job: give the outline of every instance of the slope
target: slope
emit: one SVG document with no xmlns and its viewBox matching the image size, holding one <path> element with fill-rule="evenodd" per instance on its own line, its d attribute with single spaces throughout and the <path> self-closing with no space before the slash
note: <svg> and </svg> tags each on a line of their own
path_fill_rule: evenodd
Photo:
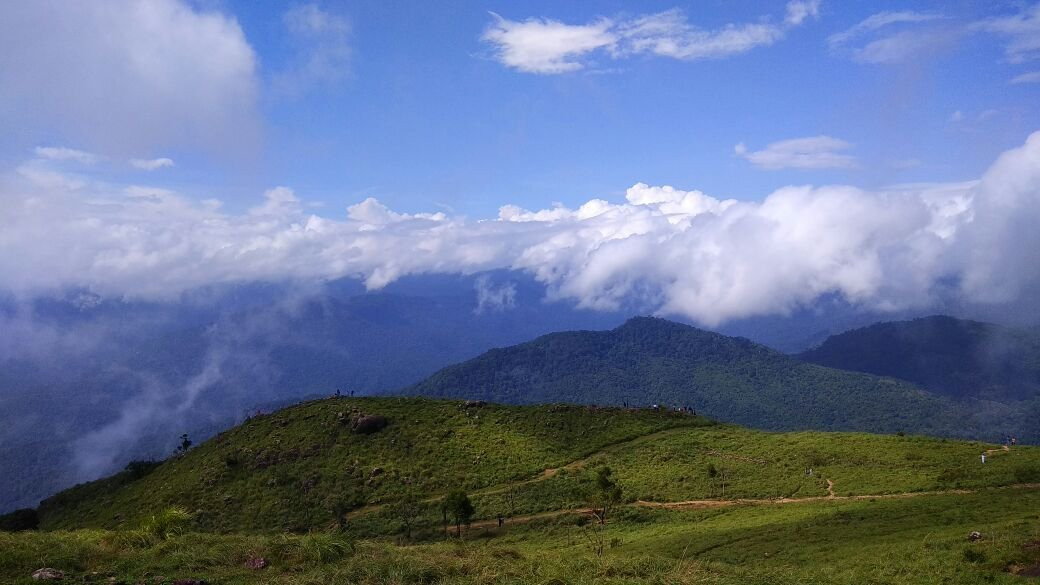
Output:
<svg viewBox="0 0 1040 585">
<path fill-rule="evenodd" d="M 417 532 L 434 535 L 440 526 L 439 499 L 454 488 L 468 491 L 476 509 L 475 520 L 542 514 L 557 515 L 587 506 L 585 495 L 592 470 L 610 465 L 630 505 L 711 500 L 719 505 L 782 498 L 826 498 L 830 492 L 843 497 L 979 489 L 1040 481 L 1040 449 L 1025 446 L 994 454 L 989 463 L 980 465 L 979 454 L 992 445 L 918 437 L 815 432 L 779 434 L 716 424 L 703 418 L 675 412 L 557 405 L 505 406 L 410 398 L 330 398 L 302 404 L 251 420 L 157 466 L 137 465 L 112 477 L 72 488 L 45 500 L 38 511 L 43 529 L 97 528 L 134 529 L 152 515 L 174 505 L 192 512 L 194 530 L 222 532 L 308 531 L 338 525 L 360 535 L 389 534 L 401 530 L 394 504 L 410 493 L 422 503 Z M 357 423 L 365 417 L 384 417 L 388 425 L 380 429 Z"/>
</svg>

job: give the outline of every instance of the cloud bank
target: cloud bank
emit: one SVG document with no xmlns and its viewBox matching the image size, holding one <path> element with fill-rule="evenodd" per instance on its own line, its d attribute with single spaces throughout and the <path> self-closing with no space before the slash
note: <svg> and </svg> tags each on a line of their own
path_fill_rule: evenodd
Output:
<svg viewBox="0 0 1040 585">
<path fill-rule="evenodd" d="M 829 293 L 873 309 L 900 309 L 931 303 L 939 287 L 952 287 L 966 301 L 1005 302 L 1040 282 L 1040 267 L 1034 260 L 1040 237 L 1040 131 L 1022 145 L 1003 154 L 980 179 L 964 183 L 909 185 L 871 192 L 848 186 L 793 186 L 779 189 L 757 202 L 719 199 L 700 192 L 638 183 L 627 190 L 624 203 L 593 199 L 574 209 L 561 206 L 537 211 L 505 205 L 495 219 L 477 220 L 455 215 L 395 213 L 373 198 L 351 206 L 339 220 L 309 214 L 291 189 L 280 187 L 266 192 L 263 203 L 242 214 L 225 213 L 216 199 L 196 202 L 169 191 L 141 186 L 116 187 L 61 173 L 48 161 L 35 160 L 6 175 L 0 190 L 4 203 L 0 216 L 0 287 L 28 295 L 73 286 L 86 286 L 99 294 L 166 299 L 194 287 L 229 282 L 329 279 L 356 275 L 374 290 L 406 274 L 467 273 L 503 268 L 526 271 L 546 285 L 550 298 L 572 299 L 582 307 L 610 309 L 635 299 L 658 313 L 684 316 L 709 325 L 736 318 L 788 311 Z M 506 302 L 509 294 L 487 292 L 489 301 Z"/>
<path fill-rule="evenodd" d="M 492 46 L 495 58 L 505 66 L 524 72 L 542 74 L 560 74 L 585 68 L 588 57 L 600 49 L 613 60 L 639 55 L 652 55 L 684 60 L 718 58 L 743 53 L 758 47 L 771 45 L 783 38 L 790 29 L 801 25 L 807 20 L 818 16 L 820 0 L 793 0 L 787 3 L 784 19 L 778 23 L 761 22 L 757 23 L 729 24 L 716 30 L 703 30 L 689 23 L 684 12 L 677 9 L 632 18 L 618 19 L 601 18 L 586 24 L 572 25 L 549 19 L 530 18 L 524 21 L 513 21 L 492 13 L 494 20 L 483 33 L 481 40 Z"/>
<path fill-rule="evenodd" d="M 132 0 L 125 2 L 70 2 L 66 1 L 0 2 L 0 122 L 7 128 L 32 128 L 35 135 L 50 135 L 108 153 L 131 154 L 157 147 L 200 146 L 214 152 L 229 149 L 258 131 L 256 104 L 258 97 L 257 58 L 237 22 L 223 14 L 195 9 L 177 0 Z"/>
</svg>

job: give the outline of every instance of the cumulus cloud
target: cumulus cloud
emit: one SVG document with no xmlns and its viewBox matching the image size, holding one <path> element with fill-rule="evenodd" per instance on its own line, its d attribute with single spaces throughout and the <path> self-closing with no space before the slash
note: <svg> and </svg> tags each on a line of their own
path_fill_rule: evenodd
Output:
<svg viewBox="0 0 1040 585">
<path fill-rule="evenodd" d="M 820 136 L 792 139 L 775 142 L 758 151 L 749 151 L 744 143 L 738 143 L 734 149 L 735 153 L 760 168 L 770 170 L 793 168 L 809 169 L 852 168 L 856 166 L 856 157 L 841 152 L 853 146 L 847 142 L 827 136 Z"/>
<path fill-rule="evenodd" d="M 6 203 L 0 216 L 0 287 L 26 294 L 80 285 L 102 295 L 163 298 L 203 285 L 264 280 L 312 281 L 356 275 L 374 289 L 410 273 L 472 273 L 503 268 L 526 271 L 546 286 L 549 298 L 570 299 L 585 308 L 615 308 L 634 300 L 659 313 L 681 315 L 709 325 L 735 318 L 789 311 L 832 293 L 872 309 L 896 309 L 927 305 L 951 286 L 967 301 L 1002 302 L 1040 283 L 1040 268 L 1033 257 L 1040 244 L 1040 133 L 1035 133 L 1023 145 L 1002 155 L 979 180 L 962 183 L 902 185 L 870 193 L 850 186 L 785 186 L 757 201 L 724 200 L 696 191 L 639 183 L 628 189 L 623 203 L 594 199 L 579 206 L 532 210 L 506 205 L 495 219 L 477 220 L 442 213 L 410 214 L 395 212 L 373 198 L 352 206 L 338 219 L 309 214 L 297 195 L 285 187 L 268 190 L 262 203 L 242 214 L 223 212 L 216 201 L 196 202 L 169 191 L 141 186 L 119 188 L 83 179 L 75 184 L 40 180 L 32 174 L 6 173 L 0 191 Z M 508 304 L 509 290 L 491 286 L 485 292 L 486 302 Z"/>
<path fill-rule="evenodd" d="M 175 166 L 173 160 L 169 158 L 141 159 L 130 159 L 130 165 L 136 168 L 147 171 L 151 171 L 167 167 L 171 167 Z"/>
<path fill-rule="evenodd" d="M 256 133 L 257 59 L 236 20 L 219 13 L 195 9 L 181 0 L 132 0 L 124 3 L 40 1 L 0 3 L 0 123 L 6 128 L 27 128 L 108 153 L 129 153 L 176 145 L 208 148 L 217 152 L 240 145 Z"/>
<path fill-rule="evenodd" d="M 495 58 L 504 65 L 527 73 L 558 74 L 585 68 L 589 55 L 601 50 L 607 56 L 616 59 L 645 54 L 688 60 L 723 57 L 746 52 L 758 47 L 771 45 L 784 37 L 788 30 L 818 16 L 819 0 L 793 0 L 787 4 L 785 17 L 781 23 L 757 23 L 729 24 L 716 30 L 704 30 L 690 24 L 684 12 L 677 9 L 625 19 L 600 18 L 586 24 L 566 24 L 555 20 L 533 18 L 523 21 L 513 21 L 492 13 L 494 19 L 481 36 L 482 41 L 492 45 Z"/>
</svg>

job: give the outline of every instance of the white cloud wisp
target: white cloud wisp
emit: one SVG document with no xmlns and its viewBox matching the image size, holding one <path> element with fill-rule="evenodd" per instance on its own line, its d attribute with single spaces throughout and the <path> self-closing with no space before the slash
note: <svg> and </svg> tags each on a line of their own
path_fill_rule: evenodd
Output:
<svg viewBox="0 0 1040 585">
<path fill-rule="evenodd" d="M 783 38 L 790 29 L 802 25 L 807 19 L 819 17 L 819 0 L 793 0 L 787 4 L 785 18 L 779 23 L 762 22 L 758 23 L 729 24 L 716 30 L 703 30 L 689 23 L 684 12 L 677 9 L 625 19 L 601 18 L 586 24 L 572 25 L 549 19 L 532 18 L 522 21 L 513 21 L 492 13 L 494 19 L 480 38 L 492 46 L 495 58 L 504 65 L 523 72 L 541 74 L 559 74 L 586 68 L 590 54 L 600 50 L 615 60 L 636 55 L 652 55 L 684 60 L 719 58 L 746 52 L 758 47 L 771 45 Z"/>
<path fill-rule="evenodd" d="M 841 153 L 853 146 L 847 142 L 827 136 L 820 136 L 792 139 L 772 143 L 758 151 L 749 151 L 744 143 L 738 143 L 734 148 L 735 153 L 761 169 L 776 170 L 792 168 L 807 169 L 852 168 L 856 166 L 856 159 L 851 155 Z"/>
</svg>

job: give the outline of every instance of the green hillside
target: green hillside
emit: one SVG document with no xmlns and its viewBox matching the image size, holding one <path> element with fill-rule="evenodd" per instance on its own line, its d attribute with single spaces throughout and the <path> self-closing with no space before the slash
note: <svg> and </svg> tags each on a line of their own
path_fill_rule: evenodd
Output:
<svg viewBox="0 0 1040 585">
<path fill-rule="evenodd" d="M 1040 449 L 1022 448 L 980 466 L 979 454 L 991 445 L 920 437 L 814 432 L 776 433 L 743 429 L 676 412 L 558 405 L 517 407 L 410 398 L 331 398 L 307 403 L 253 419 L 153 468 L 131 469 L 109 478 L 75 487 L 45 500 L 38 509 L 42 528 L 133 528 L 158 511 L 174 505 L 192 512 L 194 528 L 206 531 L 304 531 L 345 524 L 361 534 L 387 534 L 398 529 L 390 505 L 410 494 L 422 501 L 426 514 L 435 515 L 437 499 L 454 489 L 466 489 L 475 504 L 477 519 L 540 513 L 580 507 L 589 471 L 606 464 L 626 487 L 626 500 L 664 502 L 725 498 L 792 498 L 828 495 L 828 479 L 836 495 L 874 495 L 1007 485 L 1040 480 Z M 384 417 L 388 426 L 366 435 L 352 427 L 365 418 Z"/>
<path fill-rule="evenodd" d="M 1031 399 L 1040 396 L 1040 332 L 942 316 L 934 316 L 907 321 L 880 323 L 832 336 L 819 346 L 800 354 L 801 359 L 825 366 L 899 378 L 913 382 L 931 391 L 958 398 L 974 398 L 1005 402 Z"/>
<path fill-rule="evenodd" d="M 528 404 L 558 401 L 590 404 L 635 405 L 660 404 L 689 407 L 712 418 L 765 429 L 851 430 L 892 433 L 901 431 L 946 436 L 997 438 L 1001 432 L 972 419 L 972 410 L 943 397 L 928 393 L 906 382 L 808 364 L 745 339 L 729 337 L 657 318 L 636 318 L 611 331 L 584 331 L 550 334 L 524 344 L 492 350 L 472 360 L 443 369 L 426 380 L 401 391 L 405 394 L 486 400 L 505 403 Z"/>
<path fill-rule="evenodd" d="M 0 533 L 0 582 L 29 583 L 32 571 L 47 565 L 65 572 L 75 584 L 108 579 L 172 584 L 176 578 L 208 579 L 211 583 L 275 583 L 293 585 L 325 583 L 946 583 L 1011 582 L 1009 571 L 1040 567 L 1040 523 L 1040 448 L 907 436 L 852 433 L 754 431 L 678 412 L 559 405 L 513 406 L 413 398 L 332 398 L 305 403 L 255 418 L 156 466 L 138 465 L 116 476 L 72 488 L 45 501 L 38 510 L 41 532 Z M 475 511 L 461 541 L 445 532 L 440 505 L 449 491 L 466 490 Z M 606 466 L 622 493 L 605 526 L 599 527 L 588 515 L 598 471 Z M 182 529 L 156 532 L 171 506 L 185 510 Z M 401 507 L 406 501 L 416 504 L 411 537 L 406 539 Z M 271 565 L 261 574 L 243 565 L 259 556 Z M 971 544 L 964 536 L 980 529 L 986 538 Z"/>
</svg>

